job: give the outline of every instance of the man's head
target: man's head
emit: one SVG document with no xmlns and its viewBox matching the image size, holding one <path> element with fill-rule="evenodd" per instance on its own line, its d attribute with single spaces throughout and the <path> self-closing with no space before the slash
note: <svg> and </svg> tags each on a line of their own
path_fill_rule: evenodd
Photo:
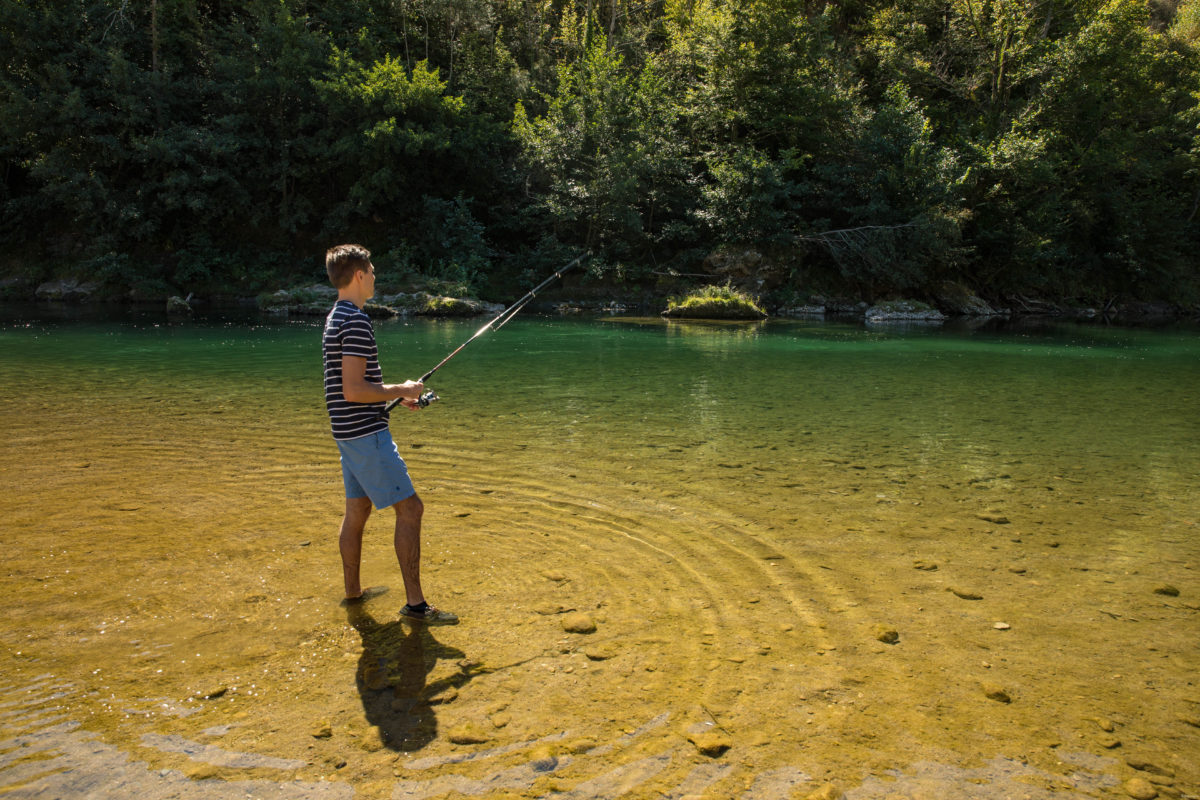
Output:
<svg viewBox="0 0 1200 800">
<path fill-rule="evenodd" d="M 364 247 L 354 244 L 342 244 L 329 249 L 326 254 L 326 267 L 329 278 L 333 286 L 339 290 L 347 287 L 352 282 L 357 271 L 371 272 L 370 252 Z"/>
</svg>

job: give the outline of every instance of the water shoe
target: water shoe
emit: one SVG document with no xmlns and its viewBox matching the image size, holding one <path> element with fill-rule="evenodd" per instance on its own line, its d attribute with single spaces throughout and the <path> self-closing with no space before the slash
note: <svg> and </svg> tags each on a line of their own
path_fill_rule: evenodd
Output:
<svg viewBox="0 0 1200 800">
<path fill-rule="evenodd" d="M 415 608 L 407 603 L 400 611 L 401 616 L 411 620 L 423 622 L 430 625 L 451 625 L 458 624 L 459 620 L 457 616 L 452 613 L 440 610 L 427 603 L 423 603 L 424 608 Z"/>
</svg>

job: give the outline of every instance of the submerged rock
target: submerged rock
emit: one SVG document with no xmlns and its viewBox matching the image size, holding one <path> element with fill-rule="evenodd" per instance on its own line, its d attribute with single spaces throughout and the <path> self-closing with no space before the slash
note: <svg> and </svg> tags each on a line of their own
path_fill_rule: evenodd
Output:
<svg viewBox="0 0 1200 800">
<path fill-rule="evenodd" d="M 688 739 L 702 755 L 715 758 L 721 755 L 732 747 L 732 742 L 729 736 L 722 732 L 710 731 L 689 735 Z"/>
<path fill-rule="evenodd" d="M 882 624 L 876 626 L 873 632 L 876 639 L 881 642 L 887 644 L 894 644 L 898 643 L 900 638 L 898 632 L 893 628 Z"/>
<path fill-rule="evenodd" d="M 1126 794 L 1135 800 L 1153 800 L 1158 797 L 1158 790 L 1147 780 L 1140 777 L 1135 777 L 1128 780 L 1123 784 L 1123 788 Z"/>
<path fill-rule="evenodd" d="M 843 791 L 834 784 L 830 783 L 826 783 L 813 792 L 806 796 L 805 800 L 845 800 L 846 796 Z"/>
<path fill-rule="evenodd" d="M 369 727 L 360 738 L 360 745 L 362 749 L 368 752 L 377 752 L 385 747 L 386 743 L 383 731 L 379 725 Z"/>
<path fill-rule="evenodd" d="M 1126 763 L 1133 769 L 1162 777 L 1171 778 L 1175 778 L 1175 770 L 1164 767 L 1137 756 L 1131 756 L 1126 759 Z"/>
<path fill-rule="evenodd" d="M 468 722 L 460 725 L 450 730 L 448 734 L 448 740 L 455 744 L 481 744 L 490 741 L 492 737 L 480 727 L 473 723 Z"/>
<path fill-rule="evenodd" d="M 617 650 L 612 644 L 598 644 L 583 648 L 583 652 L 587 658 L 592 661 L 602 661 L 610 659 L 617 655 Z"/>
<path fill-rule="evenodd" d="M 530 760 L 529 764 L 535 772 L 539 772 L 543 773 L 552 772 L 559 767 L 560 763 L 556 753 L 553 748 L 547 745 L 543 745 L 534 749 L 530 754 Z"/>
<path fill-rule="evenodd" d="M 586 614 L 581 612 L 574 612 L 563 617 L 561 622 L 563 630 L 570 633 L 590 634 L 596 631 L 596 625 L 592 618 Z"/>
<path fill-rule="evenodd" d="M 459 694 L 457 688 L 451 685 L 435 688 L 424 697 L 426 703 L 430 705 L 449 704 L 458 698 Z"/>
<path fill-rule="evenodd" d="M 550 616 L 560 614 L 571 610 L 561 604 L 550 601 L 546 601 L 538 604 L 533 607 L 533 611 L 542 616 Z"/>
<path fill-rule="evenodd" d="M 986 682 L 982 682 L 980 686 L 986 697 L 994 701 L 1007 704 L 1012 702 L 1011 696 L 1004 687 L 997 684 Z"/>
<path fill-rule="evenodd" d="M 205 781 L 216 778 L 220 774 L 220 770 L 216 765 L 208 763 L 195 763 L 187 765 L 183 770 L 183 774 L 192 781 Z"/>
</svg>

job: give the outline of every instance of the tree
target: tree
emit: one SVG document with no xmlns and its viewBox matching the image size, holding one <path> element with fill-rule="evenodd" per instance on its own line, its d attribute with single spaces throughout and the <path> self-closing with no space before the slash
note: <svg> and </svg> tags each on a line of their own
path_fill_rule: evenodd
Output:
<svg viewBox="0 0 1200 800">
<path fill-rule="evenodd" d="M 671 134 L 674 122 L 667 86 L 652 63 L 635 70 L 626 68 L 624 57 L 609 47 L 604 33 L 593 33 L 580 62 L 560 64 L 556 94 L 546 97 L 547 113 L 530 120 L 523 103 L 517 105 L 512 128 L 522 145 L 554 225 L 555 235 L 580 242 L 589 249 L 608 248 L 619 259 L 645 254 L 664 213 L 663 200 L 683 175 L 678 146 Z"/>
</svg>

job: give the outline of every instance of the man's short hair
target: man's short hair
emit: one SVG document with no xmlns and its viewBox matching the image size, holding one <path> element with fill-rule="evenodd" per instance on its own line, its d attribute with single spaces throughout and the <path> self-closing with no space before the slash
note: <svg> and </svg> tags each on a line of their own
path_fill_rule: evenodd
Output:
<svg viewBox="0 0 1200 800">
<path fill-rule="evenodd" d="M 326 254 L 326 267 L 329 278 L 334 287 L 340 289 L 346 286 L 351 282 L 356 271 L 360 270 L 367 271 L 370 266 L 370 253 L 365 247 L 355 244 L 342 244 L 329 249 Z"/>
</svg>

